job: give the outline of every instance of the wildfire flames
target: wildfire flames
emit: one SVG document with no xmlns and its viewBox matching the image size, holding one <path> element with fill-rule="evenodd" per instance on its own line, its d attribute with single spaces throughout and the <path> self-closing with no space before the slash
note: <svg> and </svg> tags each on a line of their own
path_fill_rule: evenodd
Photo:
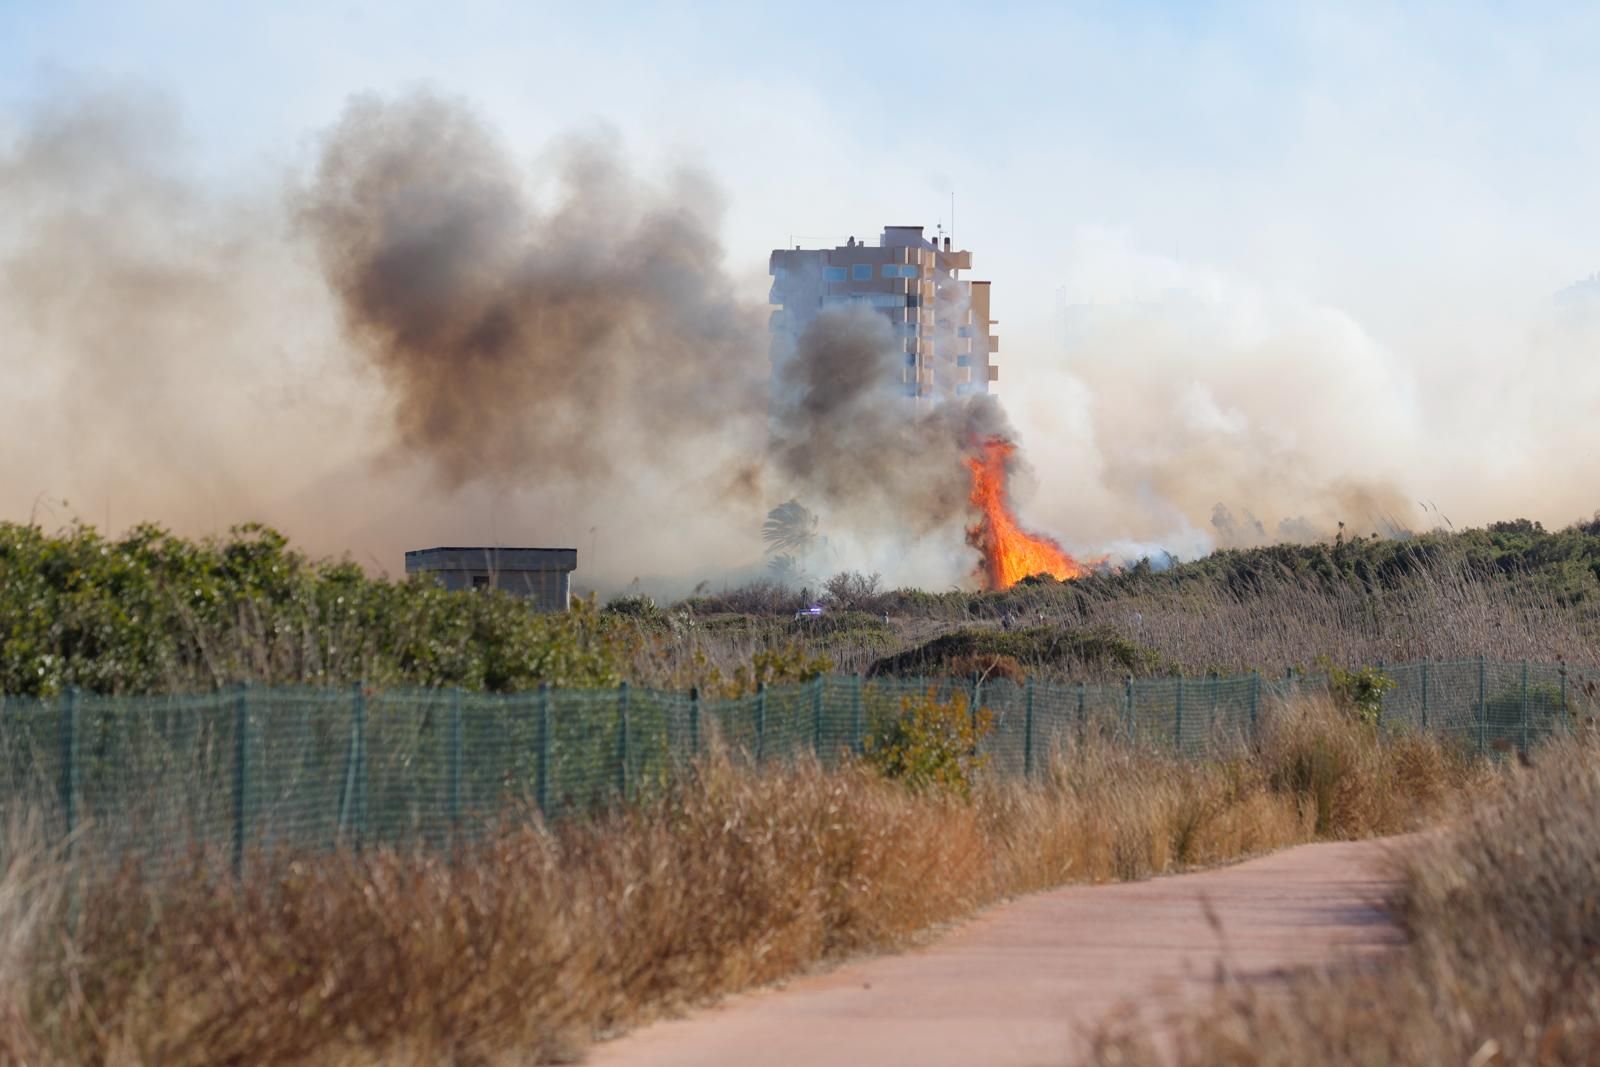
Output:
<svg viewBox="0 0 1600 1067">
<path fill-rule="evenodd" d="M 1007 440 L 991 437 L 980 442 L 977 454 L 966 460 L 972 475 L 971 503 L 979 513 L 979 522 L 968 529 L 967 541 L 981 552 L 980 573 L 988 590 L 1004 590 L 1027 576 L 1047 574 L 1063 581 L 1087 576 L 1089 568 L 1076 560 L 1051 539 L 1029 533 L 1020 527 L 1010 511 L 1007 498 L 1008 460 L 1017 447 Z"/>
</svg>

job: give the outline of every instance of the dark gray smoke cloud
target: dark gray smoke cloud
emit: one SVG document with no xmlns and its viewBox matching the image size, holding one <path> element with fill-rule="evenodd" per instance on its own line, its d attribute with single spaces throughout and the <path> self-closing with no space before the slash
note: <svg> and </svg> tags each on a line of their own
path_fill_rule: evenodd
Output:
<svg viewBox="0 0 1600 1067">
<path fill-rule="evenodd" d="M 692 484 L 750 501 L 798 494 L 854 530 L 959 527 L 967 515 L 968 478 L 963 459 L 977 438 L 1011 432 L 997 403 L 977 396 L 914 413 L 899 383 L 902 355 L 882 316 L 857 309 L 821 315 L 779 374 L 769 426 L 765 310 L 736 294 L 711 231 L 716 199 L 703 181 L 688 178 L 657 189 L 636 180 L 611 144 L 594 138 L 570 142 L 554 155 L 554 192 L 546 206 L 534 201 L 508 153 L 466 108 L 423 94 L 395 101 L 357 99 L 327 137 L 315 177 L 298 204 L 349 331 L 392 392 L 398 439 L 404 448 L 428 459 L 446 484 L 525 484 L 529 479 L 578 478 L 606 497 L 627 491 L 620 479 L 659 471 L 658 489 Z"/>
<path fill-rule="evenodd" d="M 708 458 L 695 442 L 716 441 L 719 465 L 753 441 L 765 395 L 765 310 L 736 294 L 714 233 L 718 199 L 705 179 L 684 173 L 660 188 L 639 181 L 605 138 L 573 139 L 556 152 L 550 204 L 536 203 L 506 148 L 464 106 L 431 95 L 396 100 L 356 99 L 326 139 L 316 177 L 299 204 L 350 333 L 369 355 L 393 394 L 398 437 L 404 447 L 427 457 L 450 486 L 482 480 L 504 485 L 565 476 L 603 477 L 619 471 L 674 468 L 687 478 L 704 477 Z"/>
<path fill-rule="evenodd" d="M 984 395 L 950 399 L 937 406 L 914 408 L 900 381 L 905 356 L 883 315 L 863 308 L 839 308 L 822 312 L 800 338 L 794 358 L 779 368 L 772 434 L 772 463 L 778 480 L 805 499 L 821 502 L 835 519 L 846 518 L 859 529 L 926 531 L 967 518 L 971 476 L 964 462 L 975 442 L 989 436 L 1012 437 L 1012 430 L 995 398 Z"/>
</svg>

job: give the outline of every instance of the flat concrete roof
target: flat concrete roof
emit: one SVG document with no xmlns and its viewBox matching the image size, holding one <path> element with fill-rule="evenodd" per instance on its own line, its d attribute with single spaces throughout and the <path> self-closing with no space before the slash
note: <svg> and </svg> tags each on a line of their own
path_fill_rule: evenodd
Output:
<svg viewBox="0 0 1600 1067">
<path fill-rule="evenodd" d="M 491 567 L 500 570 L 575 570 L 577 552 L 576 548 L 542 548 L 495 546 L 438 546 L 430 548 L 406 551 L 405 559 L 407 570 L 418 568 L 433 570 L 448 569 L 480 569 Z"/>
</svg>

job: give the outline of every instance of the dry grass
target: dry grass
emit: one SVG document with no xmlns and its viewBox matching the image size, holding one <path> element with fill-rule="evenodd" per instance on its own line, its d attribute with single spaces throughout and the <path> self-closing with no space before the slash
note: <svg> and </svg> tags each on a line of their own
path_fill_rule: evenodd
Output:
<svg viewBox="0 0 1600 1067">
<path fill-rule="evenodd" d="M 1330 588 L 1302 576 L 1266 574 L 1239 590 L 1217 582 L 1170 590 L 1082 587 L 1010 594 L 1020 622 L 1109 632 L 1152 651 L 1160 673 L 1262 672 L 1279 677 L 1287 666 L 1308 667 L 1323 659 L 1344 666 L 1471 658 L 1600 664 L 1600 606 L 1593 598 L 1566 604 L 1532 575 L 1516 581 L 1448 556 L 1419 566 L 1396 589 L 1366 590 L 1352 583 Z M 840 671 L 863 671 L 881 657 L 910 650 L 944 633 L 966 628 L 1000 628 L 999 607 L 963 599 L 929 603 L 912 614 L 894 614 L 884 632 L 829 635 L 825 641 L 785 622 L 751 617 L 742 628 L 723 618 L 721 628 L 686 625 L 657 639 L 655 661 L 635 660 L 629 672 L 641 681 L 660 683 L 672 677 L 660 665 L 700 656 L 729 670 L 775 642 L 791 642 L 832 659 Z M 1103 662 L 1077 662 L 1069 658 L 1024 665 L 1038 678 L 1096 681 L 1119 681 L 1126 669 Z"/>
<path fill-rule="evenodd" d="M 1483 656 L 1504 661 L 1525 659 L 1600 664 L 1600 635 L 1592 604 L 1565 605 L 1536 583 L 1513 582 L 1448 559 L 1420 568 L 1394 591 L 1370 592 L 1346 585 L 1332 590 L 1289 577 L 1266 579 L 1244 593 L 1215 586 L 1202 591 L 1114 596 L 1087 603 L 1083 611 L 1061 619 L 1077 625 L 1102 626 L 1149 647 L 1186 672 L 1309 665 L 1324 657 L 1341 666 Z"/>
<path fill-rule="evenodd" d="M 830 774 L 809 763 L 755 773 L 714 757 L 658 802 L 563 826 L 513 825 L 454 857 L 399 853 L 262 857 L 243 886 L 198 865 L 184 877 L 155 881 L 132 870 L 75 885 L 64 937 L 42 937 L 40 883 L 22 853 L 14 854 L 0 883 L 0 1006 L 0 1049 L 32 1064 L 504 1064 L 570 1058 L 596 1035 L 846 954 L 895 945 L 1006 895 L 1068 882 L 1135 878 L 1234 858 L 1325 835 L 1356 836 L 1413 826 L 1435 815 L 1447 794 L 1473 781 L 1473 773 L 1424 741 L 1382 746 L 1371 731 L 1324 703 L 1280 709 L 1260 750 L 1198 765 L 1093 739 L 1059 752 L 1037 782 L 982 782 L 970 802 L 936 791 L 912 791 L 858 768 Z M 1338 753 L 1319 763 L 1306 753 Z"/>
<path fill-rule="evenodd" d="M 1391 909 L 1411 940 L 1407 950 L 1375 968 L 1304 974 L 1278 992 L 1225 982 L 1212 1010 L 1179 1021 L 1177 1059 L 1163 1055 L 1136 1036 L 1103 1034 L 1100 1062 L 1132 1066 L 1175 1063 L 1177 1067 L 1268 1067 L 1272 1065 L 1414 1064 L 1527 1065 L 1562 1067 L 1600 1061 L 1600 823 L 1600 746 L 1590 739 L 1552 745 L 1538 755 L 1531 770 L 1520 771 L 1479 799 L 1449 830 L 1423 839 L 1395 861 L 1402 885 Z"/>
</svg>

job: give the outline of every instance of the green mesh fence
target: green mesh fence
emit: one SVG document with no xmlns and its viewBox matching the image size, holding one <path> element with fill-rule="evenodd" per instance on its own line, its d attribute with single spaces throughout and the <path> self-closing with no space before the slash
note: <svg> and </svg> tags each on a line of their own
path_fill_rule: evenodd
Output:
<svg viewBox="0 0 1600 1067">
<path fill-rule="evenodd" d="M 107 857 L 138 855 L 155 864 L 180 863 L 198 854 L 240 865 L 256 849 L 384 845 L 446 848 L 484 833 L 500 815 L 535 808 L 554 818 L 648 795 L 717 737 L 737 759 L 762 764 L 813 756 L 829 767 L 864 751 L 875 724 L 898 713 L 907 697 L 960 695 L 991 718 L 981 746 L 989 773 L 1018 777 L 1039 773 L 1058 747 L 1091 733 L 1200 757 L 1251 738 L 1268 703 L 1328 685 L 1321 676 L 1142 679 L 1111 685 L 876 679 L 834 675 L 726 701 L 622 686 L 614 690 L 539 690 L 503 696 L 455 692 L 240 688 L 212 694 L 133 698 L 68 694 L 49 700 L 0 699 L 0 815 L 39 818 L 48 836 Z M 1384 732 L 1429 731 L 1484 755 L 1524 750 L 1592 715 L 1600 690 L 1600 675 L 1566 665 L 1470 660 L 1381 666 L 1396 686 L 1384 695 L 1379 726 Z"/>
</svg>

